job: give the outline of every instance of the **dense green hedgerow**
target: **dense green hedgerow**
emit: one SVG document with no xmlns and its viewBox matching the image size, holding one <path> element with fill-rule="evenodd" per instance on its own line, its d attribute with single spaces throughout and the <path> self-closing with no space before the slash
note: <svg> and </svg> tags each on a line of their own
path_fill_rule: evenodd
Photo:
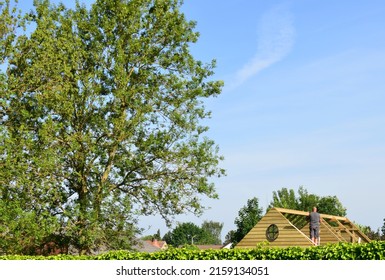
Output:
<svg viewBox="0 0 385 280">
<path fill-rule="evenodd" d="M 125 251 L 113 251 L 95 256 L 80 256 L 62 255 L 45 257 L 41 256 L 0 256 L 0 260 L 25 260 L 29 259 L 40 260 L 385 260 L 385 242 L 381 241 L 374 241 L 366 244 L 361 244 L 341 243 L 322 246 L 303 248 L 298 247 L 278 248 L 273 248 L 265 246 L 258 246 L 253 249 L 233 249 L 211 250 L 194 250 L 186 248 L 178 249 L 172 248 L 167 250 L 151 253 L 144 253 Z"/>
</svg>

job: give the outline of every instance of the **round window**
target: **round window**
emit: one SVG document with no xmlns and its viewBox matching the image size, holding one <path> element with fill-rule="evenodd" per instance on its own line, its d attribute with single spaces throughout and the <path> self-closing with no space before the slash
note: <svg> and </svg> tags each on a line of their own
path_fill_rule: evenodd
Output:
<svg viewBox="0 0 385 280">
<path fill-rule="evenodd" d="M 277 238 L 279 234 L 279 230 L 277 225 L 273 224 L 272 224 L 267 228 L 266 232 L 266 236 L 267 240 L 271 242 L 277 239 Z"/>
</svg>

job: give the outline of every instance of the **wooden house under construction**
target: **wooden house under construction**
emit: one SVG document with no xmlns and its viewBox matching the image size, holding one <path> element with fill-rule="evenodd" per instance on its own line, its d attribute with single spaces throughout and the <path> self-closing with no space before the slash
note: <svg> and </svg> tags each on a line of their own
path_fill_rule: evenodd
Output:
<svg viewBox="0 0 385 280">
<path fill-rule="evenodd" d="M 236 246 L 236 248 L 253 248 L 259 244 L 267 243 L 269 246 L 280 247 L 298 246 L 305 247 L 314 245 L 309 236 L 309 212 L 280 208 L 271 208 L 266 214 L 249 232 Z M 321 218 L 320 231 L 320 245 L 343 242 L 360 243 L 366 243 L 371 240 L 353 224 L 348 218 L 324 214 L 320 214 Z"/>
</svg>

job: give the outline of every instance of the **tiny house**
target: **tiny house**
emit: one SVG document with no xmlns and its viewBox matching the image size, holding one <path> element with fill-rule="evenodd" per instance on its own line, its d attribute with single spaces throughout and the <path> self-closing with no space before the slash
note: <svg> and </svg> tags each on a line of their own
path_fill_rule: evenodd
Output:
<svg viewBox="0 0 385 280">
<path fill-rule="evenodd" d="M 280 208 L 271 208 L 266 214 L 246 235 L 234 248 L 253 248 L 262 242 L 274 247 L 283 247 L 296 246 L 305 247 L 314 245 L 309 236 L 309 212 Z M 360 243 L 366 243 L 371 240 L 353 224 L 348 218 L 324 214 L 320 214 L 321 218 L 320 231 L 320 245 L 343 242 Z"/>
</svg>

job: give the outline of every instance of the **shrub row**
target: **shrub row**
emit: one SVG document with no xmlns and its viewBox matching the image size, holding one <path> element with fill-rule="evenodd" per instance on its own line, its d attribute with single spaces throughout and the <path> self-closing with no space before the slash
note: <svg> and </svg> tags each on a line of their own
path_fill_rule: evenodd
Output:
<svg viewBox="0 0 385 280">
<path fill-rule="evenodd" d="M 374 241 L 366 244 L 361 244 L 341 243 L 322 246 L 302 248 L 298 247 L 278 248 L 273 248 L 265 246 L 259 246 L 253 249 L 235 249 L 213 250 L 171 249 L 153 253 L 135 253 L 124 251 L 115 251 L 96 256 L 96 259 L 105 260 L 385 260 L 385 242 Z"/>
<path fill-rule="evenodd" d="M 167 250 L 151 253 L 145 253 L 125 251 L 113 251 L 95 256 L 82 256 L 62 255 L 45 257 L 43 256 L 0 256 L 0 260 L 27 260 L 31 259 L 38 260 L 385 260 L 385 241 L 374 241 L 366 244 L 341 243 L 322 246 L 303 248 L 298 247 L 278 248 L 273 248 L 265 246 L 258 246 L 253 249 L 234 249 L 212 250 L 197 250 L 184 248 L 180 249 L 171 248 Z"/>
</svg>

